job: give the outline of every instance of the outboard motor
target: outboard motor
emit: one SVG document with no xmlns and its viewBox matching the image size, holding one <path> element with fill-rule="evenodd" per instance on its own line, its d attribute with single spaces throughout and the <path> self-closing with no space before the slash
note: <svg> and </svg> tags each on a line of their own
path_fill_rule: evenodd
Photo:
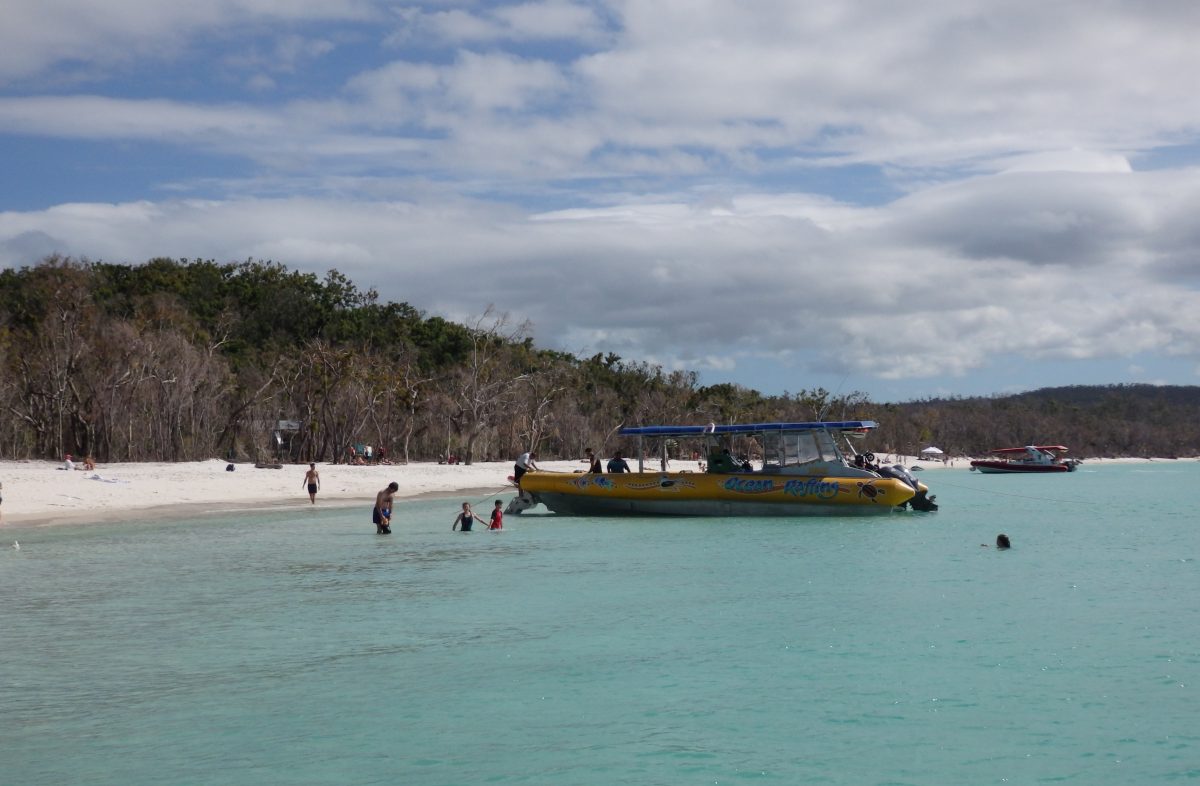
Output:
<svg viewBox="0 0 1200 786">
<path fill-rule="evenodd" d="M 923 490 L 914 476 L 900 464 L 896 464 L 890 467 L 880 466 L 878 470 L 880 475 L 900 480 L 910 486 L 916 493 L 914 497 L 899 506 L 904 507 L 911 505 L 914 510 L 925 512 L 937 511 L 938 507 L 935 501 L 936 497 L 926 495 L 928 490 Z"/>
<path fill-rule="evenodd" d="M 916 479 L 906 468 L 899 464 L 891 466 L 879 466 L 878 471 L 882 476 L 894 478 L 902 481 L 908 485 L 915 491 L 919 491 L 919 485 Z"/>
<path fill-rule="evenodd" d="M 531 493 L 522 491 L 515 497 L 510 502 L 504 511 L 506 515 L 516 515 L 536 506 L 538 502 Z"/>
</svg>

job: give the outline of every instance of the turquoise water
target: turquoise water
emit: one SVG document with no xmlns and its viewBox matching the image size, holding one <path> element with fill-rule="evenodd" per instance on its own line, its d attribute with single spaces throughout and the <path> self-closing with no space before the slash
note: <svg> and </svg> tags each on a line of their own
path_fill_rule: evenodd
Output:
<svg viewBox="0 0 1200 786">
<path fill-rule="evenodd" d="M 718 784 L 750 782 L 856 784 L 1128 784 L 1200 780 L 1200 583 L 1195 503 L 1200 463 L 1087 467 L 1069 477 L 981 476 L 954 470 L 925 473 L 943 507 L 939 513 L 861 520 L 662 520 L 511 517 L 505 532 L 449 532 L 460 499 L 399 505 L 395 536 L 375 536 L 366 507 L 69 528 L 3 529 L 0 570 L 0 782 L 15 784 Z M 1011 552 L 979 547 L 1003 531 L 1012 537 Z"/>
</svg>

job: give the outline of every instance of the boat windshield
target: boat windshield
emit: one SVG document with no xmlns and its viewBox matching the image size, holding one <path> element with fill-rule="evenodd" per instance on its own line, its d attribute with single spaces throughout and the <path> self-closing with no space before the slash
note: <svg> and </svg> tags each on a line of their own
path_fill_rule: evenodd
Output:
<svg viewBox="0 0 1200 786">
<path fill-rule="evenodd" d="M 768 423 L 695 426 L 646 426 L 624 427 L 618 431 L 623 437 L 637 437 L 637 453 L 639 457 L 639 471 L 644 471 L 642 460 L 646 455 L 643 449 L 645 438 L 693 438 L 702 440 L 706 443 L 710 472 L 749 471 L 752 458 L 763 461 L 763 471 L 779 471 L 784 467 L 818 463 L 847 464 L 845 456 L 834 441 L 837 436 L 862 437 L 878 425 L 873 421 L 838 421 L 834 422 L 772 422 Z M 851 445 L 850 455 L 856 451 Z"/>
<path fill-rule="evenodd" d="M 766 460 L 781 466 L 797 465 L 821 461 L 828 462 L 841 460 L 842 456 L 829 431 L 817 431 L 768 433 L 764 435 L 764 451 Z"/>
</svg>

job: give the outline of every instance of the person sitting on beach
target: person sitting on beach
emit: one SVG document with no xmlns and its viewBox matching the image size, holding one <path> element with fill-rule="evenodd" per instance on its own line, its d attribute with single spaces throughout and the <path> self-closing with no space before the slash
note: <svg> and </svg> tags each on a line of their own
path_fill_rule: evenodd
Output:
<svg viewBox="0 0 1200 786">
<path fill-rule="evenodd" d="M 488 524 L 472 512 L 469 501 L 462 503 L 462 510 L 456 517 L 451 531 L 458 530 L 462 532 L 467 532 L 471 531 L 474 521 L 478 521 L 482 524 Z"/>
<path fill-rule="evenodd" d="M 612 473 L 630 473 L 631 470 L 628 464 L 622 456 L 620 451 L 615 451 L 613 456 L 607 463 L 607 472 Z"/>
<path fill-rule="evenodd" d="M 377 527 L 377 534 L 391 534 L 390 528 L 392 507 L 394 499 L 394 495 L 398 490 L 399 486 L 396 482 L 392 482 L 385 488 L 378 492 L 373 509 L 372 519 Z"/>
<path fill-rule="evenodd" d="M 86 471 L 95 471 L 96 467 L 95 461 L 89 453 L 85 458 L 83 465 L 83 469 Z"/>
<path fill-rule="evenodd" d="M 502 523 L 503 519 L 502 500 L 496 500 L 494 504 L 494 508 L 491 514 L 491 519 L 489 525 L 489 530 L 499 530 L 503 529 Z"/>
<path fill-rule="evenodd" d="M 64 463 L 62 469 L 70 471 L 76 469 L 72 454 L 67 453 L 64 457 Z"/>
<path fill-rule="evenodd" d="M 585 459 L 589 465 L 589 469 L 585 471 L 592 474 L 602 474 L 603 470 L 600 460 L 595 456 L 593 450 L 590 448 L 585 448 Z"/>
</svg>

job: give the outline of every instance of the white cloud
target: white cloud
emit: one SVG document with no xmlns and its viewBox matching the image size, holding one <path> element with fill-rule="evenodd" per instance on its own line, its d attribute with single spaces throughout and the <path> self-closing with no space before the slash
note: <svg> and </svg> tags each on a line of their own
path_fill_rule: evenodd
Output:
<svg viewBox="0 0 1200 786">
<path fill-rule="evenodd" d="M 399 14 L 401 26 L 386 39 L 390 45 L 401 46 L 430 39 L 454 45 L 474 45 L 503 42 L 524 42 L 546 40 L 564 40 L 594 44 L 603 40 L 609 35 L 604 21 L 590 5 L 559 0 L 544 0 L 540 2 L 502 4 L 480 7 L 467 3 L 469 10 L 457 8 L 428 11 L 415 7 L 404 8 Z"/>
<path fill-rule="evenodd" d="M 379 30 L 363 23 L 385 12 L 369 2 L 300 3 L 200 0 L 187 6 L 120 0 L 98 17 L 92 5 L 56 0 L 40 15 L 18 2 L 14 24 L 0 32 L 0 52 L 27 51 L 21 73 L 32 74 L 59 64 L 103 64 L 116 57 L 152 68 L 156 58 L 172 57 L 207 68 L 207 44 L 221 48 L 219 63 L 245 72 L 230 81 L 253 91 L 306 96 L 270 105 L 240 106 L 236 99 L 192 101 L 184 94 L 148 99 L 9 95 L 0 114 L 0 132 L 64 135 L 80 138 L 144 138 L 158 127 L 181 146 L 214 144 L 206 129 L 220 129 L 220 151 L 270 165 L 279 145 L 328 152 L 355 148 L 346 138 L 359 135 L 367 148 L 381 147 L 380 133 L 422 150 L 421 167 L 441 178 L 551 180 L 627 177 L 727 177 L 748 181 L 766 174 L 857 163 L 885 167 L 907 188 L 922 179 L 947 180 L 967 171 L 1128 171 L 1128 158 L 1153 146 L 1191 140 L 1200 130 L 1200 107 L 1179 75 L 1200 71 L 1200 49 L 1191 46 L 1190 33 L 1200 13 L 1183 4 L 1146 10 L 1138 3 L 1113 3 L 1098 7 L 1027 2 L 914 5 L 870 3 L 824 8 L 773 0 L 756 4 L 753 13 L 726 3 L 681 2 L 585 4 L 556 1 L 485 6 L 451 3 L 407 7 L 398 12 L 408 36 L 400 61 L 379 65 Z M 343 86 L 309 92 L 310 66 L 324 60 L 348 39 L 341 57 L 362 50 Z M 555 55 L 535 56 L 525 43 L 556 40 Z M 63 123 L 63 113 L 100 118 L 98 123 Z M 243 30 L 256 31 L 245 47 L 228 47 L 236 38 Z M 336 26 L 326 35 L 315 30 L 320 19 Z M 362 166 L 353 158 L 330 166 Z"/>
<path fill-rule="evenodd" d="M 1054 172 L 993 176 L 917 193 L 889 207 L 857 208 L 804 197 L 745 196 L 709 210 L 686 204 L 628 204 L 622 207 L 529 214 L 501 205 L 450 198 L 413 202 L 362 202 L 304 199 L 69 205 L 38 212 L 0 213 L 0 262 L 10 265 L 33 263 L 26 255 L 59 238 L 58 252 L 136 263 L 157 255 L 236 259 L 263 257 L 319 272 L 334 267 L 390 298 L 463 319 L 493 303 L 535 324 L 538 342 L 580 352 L 613 351 L 626 357 L 655 358 L 670 367 L 698 363 L 710 369 L 730 369 L 740 358 L 775 357 L 800 369 L 817 367 L 882 379 L 967 374 L 1004 355 L 1061 361 L 1133 357 L 1142 353 L 1200 355 L 1200 293 L 1155 275 L 1163 259 L 1154 251 L 1154 234 L 1175 229 L 1200 207 L 1200 173 L 1095 175 Z M 1077 236 L 1051 219 L 1066 200 L 1080 225 L 1106 229 L 1081 255 Z M 990 230 L 1020 228 L 1009 237 Z"/>
<path fill-rule="evenodd" d="M 191 0 L 185 3 L 150 0 L 107 0 L 101 4 L 89 0 L 8 0 L 4 7 L 3 23 L 0 27 L 0 85 L 18 79 L 32 77 L 60 63 L 80 63 L 96 67 L 126 66 L 139 57 L 174 61 L 198 36 L 223 32 L 240 32 L 251 26 L 335 20 L 367 21 L 379 14 L 370 0 Z"/>
<path fill-rule="evenodd" d="M 212 198 L 60 205 L 33 211 L 15 189 L 0 219 L 0 263 L 25 264 L 50 251 L 136 262 L 159 254 L 236 260 L 258 255 L 317 270 L 336 265 L 363 285 L 449 316 L 465 317 L 492 302 L 535 321 L 540 340 L 573 351 L 603 351 L 728 372 L 740 359 L 885 377 L 968 374 L 1002 356 L 1045 361 L 1200 354 L 1197 314 L 1200 172 L 1194 165 L 1200 110 L 1185 75 L 1200 72 L 1200 6 L 1185 3 L 1085 2 L 815 3 L 764 0 L 745 7 L 713 0 L 479 3 L 441 0 L 394 6 L 381 0 L 198 0 L 194 2 L 19 0 L 6 6 L 0 44 L 0 133 L 65 147 L 80 139 L 135 148 L 140 141 L 177 147 L 182 161 L 220 155 L 222 176 L 180 168 L 143 190 Z M 1130 161 L 1161 168 L 1137 173 Z"/>
</svg>

